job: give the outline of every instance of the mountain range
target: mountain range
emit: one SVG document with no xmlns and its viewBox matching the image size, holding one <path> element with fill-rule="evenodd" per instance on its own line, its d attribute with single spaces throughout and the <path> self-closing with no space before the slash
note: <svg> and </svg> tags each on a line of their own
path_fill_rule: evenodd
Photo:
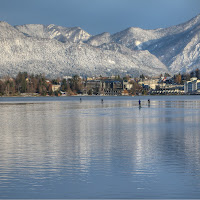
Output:
<svg viewBox="0 0 200 200">
<path fill-rule="evenodd" d="M 0 76 L 9 75 L 15 75 L 19 72 L 25 71 L 36 74 L 43 73 L 48 76 L 53 77 L 76 74 L 84 76 L 89 76 L 100 75 L 104 76 L 113 75 L 124 75 L 129 74 L 135 76 L 142 74 L 152 76 L 166 73 L 173 74 L 188 72 L 200 67 L 200 14 L 189 21 L 178 25 L 166 28 L 162 28 L 153 30 L 146 30 L 139 28 L 131 27 L 117 33 L 113 34 L 105 32 L 98 35 L 91 35 L 79 27 L 70 28 L 53 25 L 30 24 L 17 26 L 12 26 L 5 22 L 0 21 Z"/>
</svg>

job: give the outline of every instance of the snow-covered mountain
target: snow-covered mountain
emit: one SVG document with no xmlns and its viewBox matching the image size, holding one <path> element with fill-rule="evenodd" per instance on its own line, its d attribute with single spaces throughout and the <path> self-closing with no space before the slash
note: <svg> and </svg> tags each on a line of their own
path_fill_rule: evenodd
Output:
<svg viewBox="0 0 200 200">
<path fill-rule="evenodd" d="M 26 71 L 30 73 L 44 73 L 52 77 L 63 75 L 79 74 L 88 76 L 93 75 L 121 75 L 130 74 L 137 76 L 141 73 L 152 76 L 167 72 L 169 73 L 188 72 L 200 66 L 200 14 L 198 16 L 183 24 L 163 29 L 147 30 L 132 27 L 112 35 L 106 32 L 98 35 L 93 36 L 78 27 L 69 28 L 53 25 L 49 25 L 33 24 L 17 26 L 12 26 L 5 22 L 0 22 L 0 53 L 1 57 L 0 62 L 0 76 L 8 74 L 15 75 L 20 71 Z"/>
<path fill-rule="evenodd" d="M 161 72 L 169 72 L 165 65 L 154 56 L 147 51 L 137 51 L 129 49 L 119 44 L 114 44 L 102 45 L 106 42 L 101 42 L 97 45 L 89 44 L 90 39 L 94 37 L 90 35 L 86 32 L 79 28 L 68 28 L 52 25 L 47 26 L 41 25 L 26 25 L 13 27 L 5 22 L 0 22 L 0 46 L 1 44 L 0 53 L 1 57 L 0 64 L 0 70 L 1 76 L 6 74 L 15 75 L 20 71 L 26 71 L 30 73 L 44 73 L 47 75 L 56 77 L 61 75 L 76 74 L 84 75 L 88 76 L 93 75 L 103 75 L 103 76 L 115 74 L 132 74 L 136 76 L 142 73 L 150 75 L 158 74 Z"/>
<path fill-rule="evenodd" d="M 171 73 L 188 72 L 192 71 L 196 68 L 200 67 L 200 50 L 199 52 L 200 46 L 200 14 L 189 21 L 185 23 L 167 28 L 151 30 L 145 30 L 138 28 L 132 27 L 120 32 L 115 34 L 110 37 L 110 41 L 121 44 L 131 49 L 137 50 L 148 50 L 151 54 L 155 55 L 158 59 L 166 65 Z"/>
</svg>

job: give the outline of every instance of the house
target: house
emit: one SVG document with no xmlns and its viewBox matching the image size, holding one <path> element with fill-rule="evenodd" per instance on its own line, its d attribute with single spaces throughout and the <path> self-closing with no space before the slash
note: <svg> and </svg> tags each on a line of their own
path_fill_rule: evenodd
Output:
<svg viewBox="0 0 200 200">
<path fill-rule="evenodd" d="M 122 95 L 123 87 L 123 81 L 113 80 L 106 80 L 102 82 L 103 84 L 103 89 L 104 95 L 118 95 L 118 96 Z"/>
<path fill-rule="evenodd" d="M 85 86 L 84 93 L 87 94 L 89 93 L 94 94 L 96 95 L 101 94 L 102 88 L 102 82 L 99 80 L 87 80 L 84 85 Z"/>
<path fill-rule="evenodd" d="M 54 92 L 60 90 L 61 86 L 59 85 L 54 85 L 53 83 L 52 88 L 53 93 Z"/>
<path fill-rule="evenodd" d="M 133 86 L 133 84 L 132 84 L 127 81 L 123 81 L 123 89 L 126 90 L 130 90 Z"/>
</svg>

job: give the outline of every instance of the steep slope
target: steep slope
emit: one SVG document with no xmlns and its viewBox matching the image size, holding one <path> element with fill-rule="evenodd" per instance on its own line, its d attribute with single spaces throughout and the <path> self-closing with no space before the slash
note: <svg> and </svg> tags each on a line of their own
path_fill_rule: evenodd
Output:
<svg viewBox="0 0 200 200">
<path fill-rule="evenodd" d="M 168 28 L 152 30 L 145 30 L 138 28 L 134 28 L 132 27 L 111 36 L 111 41 L 117 43 L 121 44 L 131 49 L 140 50 L 147 50 L 158 58 L 162 62 L 167 66 L 172 73 L 183 72 L 187 71 L 188 72 L 196 68 L 200 64 L 199 60 L 197 56 L 190 56 L 199 54 L 198 49 L 198 45 L 200 41 L 197 36 L 200 34 L 200 14 L 192 19 L 185 23 L 174 26 Z"/>
<path fill-rule="evenodd" d="M 166 66 L 156 58 L 156 57 L 149 53 L 150 52 L 146 50 L 144 51 L 132 50 L 119 44 L 113 43 L 105 44 L 105 43 L 100 46 L 97 47 L 99 48 L 108 51 L 108 50 L 114 52 L 115 52 L 116 55 L 124 55 L 130 59 L 134 64 L 135 66 L 139 66 L 134 72 L 137 76 L 142 73 L 148 75 L 154 75 L 162 73 L 169 72 Z M 129 73 L 131 73 L 130 69 L 126 71 Z M 126 63 L 123 64 L 126 65 Z"/>
<path fill-rule="evenodd" d="M 77 43 L 61 43 L 55 40 L 28 38 L 26 39 L 20 39 L 0 40 L 0 45 L 6 47 L 0 49 L 0 54 L 4 59 L 0 63 L 0 67 L 1 75 L 7 75 L 5 74 L 16 75 L 20 71 L 25 71 L 36 74 L 39 73 L 44 73 L 49 76 L 53 77 L 70 74 L 91 75 L 95 75 L 130 74 L 138 75 L 140 73 L 151 75 L 155 75 L 160 73 L 160 71 L 164 72 L 168 71 L 164 65 L 156 58 L 151 55 L 148 51 L 141 51 L 143 52 L 136 51 L 133 53 L 123 53 L 107 49 L 96 48 L 83 43 L 75 44 Z"/>
<path fill-rule="evenodd" d="M 192 38 L 190 37 L 189 36 L 190 40 L 180 53 L 173 57 L 170 67 L 170 71 L 174 72 L 175 73 L 185 72 L 189 72 L 196 69 L 196 68 L 200 68 L 200 31 L 198 31 Z"/>
<path fill-rule="evenodd" d="M 188 71 L 188 61 L 184 63 L 184 60 L 181 61 L 177 67 L 176 71 L 175 68 L 171 66 L 174 61 L 178 55 L 183 53 L 183 51 L 186 51 L 188 45 L 196 52 L 195 47 L 200 41 L 195 39 L 193 44 L 193 42 L 192 42 L 195 37 L 200 34 L 200 15 L 199 15 L 188 22 L 181 25 L 175 26 L 171 28 L 166 29 L 165 33 L 172 33 L 170 34 L 166 34 L 166 36 L 156 40 L 150 41 L 146 43 L 143 43 L 143 49 L 147 49 L 148 50 L 158 58 L 166 65 L 170 67 L 168 68 L 174 73 L 180 70 L 181 71 Z M 194 57 L 191 57 L 191 61 L 190 66 L 191 66 L 196 62 Z M 190 71 L 194 68 L 192 67 L 191 67 Z M 181 67 L 179 66 L 181 63 Z M 178 64 L 178 62 L 175 63 Z"/>
<path fill-rule="evenodd" d="M 200 24 L 200 14 L 192 19 L 185 23 L 170 27 L 166 28 L 162 28 L 153 30 L 146 30 L 139 28 L 131 27 L 122 31 L 112 35 L 111 37 L 112 42 L 116 42 L 117 43 L 122 44 L 127 47 L 135 50 L 138 45 L 140 49 L 145 49 L 150 45 L 157 44 L 158 41 L 163 38 L 171 37 L 175 37 L 175 36 L 179 37 L 179 35 L 184 33 L 190 31 Z"/>
</svg>

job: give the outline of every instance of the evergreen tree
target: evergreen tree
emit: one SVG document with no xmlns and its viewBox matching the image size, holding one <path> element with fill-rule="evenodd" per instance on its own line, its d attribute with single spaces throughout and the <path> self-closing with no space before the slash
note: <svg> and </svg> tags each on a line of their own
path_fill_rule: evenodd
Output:
<svg viewBox="0 0 200 200">
<path fill-rule="evenodd" d="M 195 70 L 195 74 L 198 79 L 200 79 L 200 72 L 198 68 Z"/>
</svg>

